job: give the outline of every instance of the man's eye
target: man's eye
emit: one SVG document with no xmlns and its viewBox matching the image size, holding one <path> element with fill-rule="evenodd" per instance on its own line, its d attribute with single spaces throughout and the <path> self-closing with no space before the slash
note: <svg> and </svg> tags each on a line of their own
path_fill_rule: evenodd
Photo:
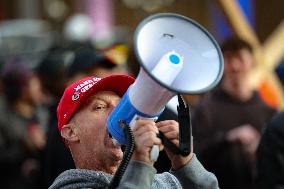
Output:
<svg viewBox="0 0 284 189">
<path fill-rule="evenodd" d="M 93 109 L 98 110 L 105 109 L 106 107 L 107 106 L 100 105 L 99 106 L 95 106 L 95 108 Z"/>
</svg>

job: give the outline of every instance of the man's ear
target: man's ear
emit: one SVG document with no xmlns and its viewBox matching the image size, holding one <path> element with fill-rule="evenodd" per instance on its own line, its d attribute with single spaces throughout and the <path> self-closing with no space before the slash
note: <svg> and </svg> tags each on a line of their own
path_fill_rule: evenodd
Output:
<svg viewBox="0 0 284 189">
<path fill-rule="evenodd" d="M 75 133 L 75 128 L 71 126 L 73 125 L 70 123 L 65 125 L 62 128 L 61 132 L 61 136 L 67 141 L 75 142 L 80 140 L 79 139 L 76 132 Z"/>
</svg>

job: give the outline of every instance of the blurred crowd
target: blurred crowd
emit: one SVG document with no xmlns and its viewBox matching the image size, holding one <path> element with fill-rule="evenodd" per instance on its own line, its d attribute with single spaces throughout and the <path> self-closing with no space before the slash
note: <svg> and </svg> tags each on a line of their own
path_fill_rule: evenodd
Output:
<svg viewBox="0 0 284 189">
<path fill-rule="evenodd" d="M 70 152 L 64 145 L 57 129 L 57 123 L 56 110 L 58 102 L 66 86 L 86 76 L 93 75 L 101 77 L 113 74 L 125 74 L 137 76 L 139 65 L 130 44 L 122 44 L 129 50 L 124 62 L 119 62 L 110 56 L 109 52 L 118 53 L 115 49 L 118 44 L 113 44 L 105 49 L 97 48 L 91 41 L 87 40 L 83 42 L 73 41 L 66 41 L 52 45 L 36 65 L 31 68 L 27 62 L 16 56 L 1 61 L 0 106 L 0 188 L 47 188 L 60 173 L 67 169 L 75 168 Z M 221 188 L 230 189 L 277 188 L 284 187 L 283 181 L 284 175 L 284 129 L 283 113 L 279 118 L 276 109 L 267 105 L 261 98 L 257 90 L 250 83 L 250 72 L 256 63 L 253 58 L 253 49 L 246 41 L 234 37 L 224 41 L 220 44 L 224 59 L 224 75 L 219 85 L 210 92 L 198 96 L 198 100 L 191 101 L 189 96 L 188 102 L 192 108 L 192 118 L 194 142 L 194 151 L 205 167 L 216 175 Z M 170 169 L 168 160 L 161 155 L 155 166 L 159 172 Z M 177 114 L 172 110 L 167 108 L 162 116 L 168 119 L 177 119 Z M 275 125 L 280 125 L 274 132 Z M 276 114 L 276 118 L 272 119 Z"/>
<path fill-rule="evenodd" d="M 97 51 L 92 45 L 85 43 L 71 44 L 67 47 L 52 47 L 47 54 L 35 68 L 31 69 L 22 61 L 16 57 L 4 63 L 1 72 L 1 103 L 0 107 L 1 111 L 0 124 L 0 145 L 1 153 L 0 157 L 1 177 L 1 188 L 33 188 L 42 188 L 43 184 L 47 186 L 50 182 L 46 183 L 44 176 L 59 174 L 61 170 L 59 169 L 70 162 L 70 167 L 74 167 L 69 151 L 64 147 L 57 129 L 56 109 L 58 101 L 67 85 L 87 75 L 95 75 L 99 77 L 113 73 L 121 74 L 126 73 L 126 69 L 122 66 L 117 66 L 115 62 L 105 56 L 103 52 Z M 53 166 L 60 170 L 54 174 Z M 62 150 L 67 153 L 61 153 Z M 69 158 L 70 161 L 64 161 Z"/>
</svg>

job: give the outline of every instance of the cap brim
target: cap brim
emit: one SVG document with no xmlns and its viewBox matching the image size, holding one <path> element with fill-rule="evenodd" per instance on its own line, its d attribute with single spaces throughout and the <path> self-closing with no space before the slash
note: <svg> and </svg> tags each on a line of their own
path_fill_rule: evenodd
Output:
<svg viewBox="0 0 284 189">
<path fill-rule="evenodd" d="M 121 97 L 122 97 L 127 90 L 128 88 L 135 80 L 133 77 L 125 75 L 111 75 L 103 78 L 99 81 L 97 83 L 92 89 L 92 93 L 102 91 L 112 91 L 114 92 Z"/>
</svg>

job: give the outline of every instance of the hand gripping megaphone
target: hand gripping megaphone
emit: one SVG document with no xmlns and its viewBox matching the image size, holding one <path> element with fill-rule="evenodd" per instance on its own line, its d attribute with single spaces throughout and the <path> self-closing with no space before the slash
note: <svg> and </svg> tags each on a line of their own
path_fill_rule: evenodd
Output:
<svg viewBox="0 0 284 189">
<path fill-rule="evenodd" d="M 136 119 L 141 117 L 145 118 L 156 119 L 163 111 L 167 103 L 172 97 L 178 93 L 193 94 L 199 94 L 211 90 L 219 81 L 223 72 L 223 58 L 219 46 L 212 36 L 201 26 L 193 20 L 180 15 L 169 13 L 159 13 L 151 16 L 142 21 L 138 26 L 135 32 L 134 43 L 134 50 L 141 67 L 139 74 L 135 82 L 131 85 L 118 104 L 111 113 L 108 119 L 107 124 L 108 131 L 119 144 L 126 144 L 123 128 L 119 125 L 119 121 L 123 120 L 128 125 L 133 126 Z M 159 148 L 154 146 L 151 152 L 151 159 L 156 160 L 159 152 Z"/>
</svg>

